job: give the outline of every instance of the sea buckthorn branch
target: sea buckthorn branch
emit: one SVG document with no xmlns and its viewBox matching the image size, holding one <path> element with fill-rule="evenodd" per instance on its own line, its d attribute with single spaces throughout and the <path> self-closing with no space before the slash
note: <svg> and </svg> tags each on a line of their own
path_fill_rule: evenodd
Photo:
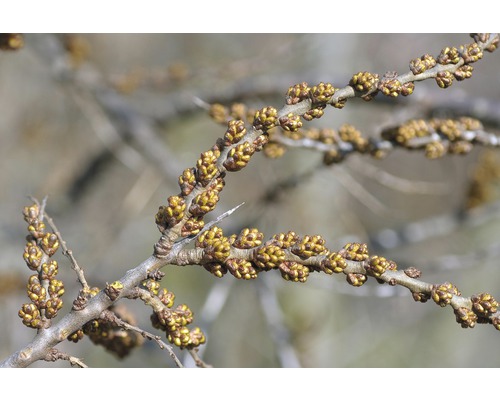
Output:
<svg viewBox="0 0 500 400">
<path fill-rule="evenodd" d="M 263 147 L 268 141 L 267 130 L 275 126 L 277 122 L 277 110 L 271 107 L 266 107 L 256 112 L 252 126 L 247 128 L 243 120 L 232 120 L 227 123 L 227 128 L 224 138 L 219 139 L 211 149 L 200 154 L 195 167 L 185 169 L 179 177 L 180 194 L 167 199 L 168 204 L 160 207 L 155 219 L 162 236 L 155 246 L 155 256 L 162 257 L 168 254 L 172 245 L 178 238 L 196 235 L 204 228 L 204 216 L 215 208 L 219 200 L 219 196 L 224 187 L 224 178 L 227 172 L 235 172 L 244 168 L 248 163 L 255 152 L 261 151 Z"/>
<path fill-rule="evenodd" d="M 457 119 L 444 119 L 434 118 L 429 120 L 417 119 L 410 120 L 398 126 L 386 128 L 381 132 L 380 138 L 366 138 L 353 126 L 349 124 L 342 125 L 337 131 L 328 128 L 322 129 L 310 129 L 290 135 L 286 133 L 272 132 L 268 146 L 264 149 L 264 154 L 272 158 L 280 157 L 285 153 L 286 147 L 299 147 L 319 151 L 324 154 L 323 161 L 326 165 L 342 162 L 349 155 L 354 153 L 369 154 L 373 157 L 379 159 L 385 157 L 392 150 L 396 148 L 403 148 L 409 150 L 423 150 L 427 158 L 434 159 L 441 157 L 447 154 L 466 154 L 470 152 L 475 144 L 490 147 L 500 147 L 500 138 L 496 135 L 485 131 L 480 121 L 469 117 L 461 117 Z"/>
<path fill-rule="evenodd" d="M 77 342 L 87 335 L 96 344 L 101 345 L 118 356 L 125 356 L 135 347 L 141 344 L 141 335 L 137 336 L 136 331 L 131 335 L 123 332 L 121 328 L 108 320 L 101 318 L 101 314 L 106 310 L 110 310 L 127 323 L 134 325 L 133 318 L 124 308 L 117 308 L 116 302 L 123 297 L 129 297 L 134 298 L 137 289 L 143 286 L 150 290 L 155 290 L 155 285 L 148 285 L 147 280 L 161 279 L 162 275 L 158 269 L 174 260 L 182 249 L 197 236 L 189 238 L 184 238 L 173 245 L 168 256 L 161 258 L 151 256 L 136 267 L 128 271 L 124 277 L 107 285 L 103 290 L 94 287 L 87 290 L 81 290 L 78 297 L 74 300 L 72 310 L 59 321 L 52 325 L 44 320 L 37 304 L 31 303 L 22 306 L 20 315 L 25 325 L 35 328 L 43 328 L 38 331 L 33 341 L 1 362 L 0 367 L 25 367 L 39 360 L 44 360 L 47 354 L 59 343 L 65 340 Z M 180 318 L 180 329 L 173 330 L 171 337 L 174 344 L 180 342 L 181 346 L 192 349 L 204 341 L 204 335 L 198 327 L 186 333 L 185 314 L 189 313 L 192 321 L 192 313 L 182 305 L 181 309 L 167 310 L 172 316 Z M 36 201 L 33 206 L 24 208 L 25 218 L 30 225 L 29 232 L 39 232 L 41 237 L 45 238 L 39 218 L 43 212 Z M 36 250 L 25 251 L 25 259 L 31 269 L 43 265 L 44 253 Z M 207 225 L 207 229 L 235 211 L 239 205 L 221 215 L 216 219 Z M 31 283 L 36 283 L 35 278 L 30 278 Z M 27 245 L 30 249 L 34 245 Z"/>
<path fill-rule="evenodd" d="M 440 88 L 450 87 L 454 80 L 460 81 L 472 77 L 473 64 L 482 58 L 484 51 L 492 52 L 497 49 L 500 39 L 499 34 L 470 34 L 475 42 L 458 47 L 445 47 L 436 58 L 428 54 L 410 61 L 410 72 L 400 75 L 392 71 L 386 72 L 381 79 L 378 74 L 367 72 L 359 72 L 353 75 L 348 85 L 342 88 L 336 88 L 330 83 L 320 83 L 312 87 L 305 82 L 290 87 L 287 93 L 286 106 L 279 111 L 278 116 L 282 128 L 288 131 L 295 131 L 300 128 L 302 124 L 301 117 L 308 121 L 322 116 L 325 108 L 328 104 L 338 108 L 343 108 L 348 98 L 359 97 L 367 101 L 372 100 L 379 92 L 389 97 L 408 96 L 412 94 L 415 86 L 414 82 L 430 79 L 434 79 Z M 216 120 L 221 121 L 222 109 L 217 114 Z"/>
<path fill-rule="evenodd" d="M 409 127 L 405 130 L 399 129 L 396 135 L 381 138 L 386 140 L 367 140 L 351 125 L 343 125 L 337 134 L 328 130 L 315 131 L 317 141 L 309 140 L 298 132 L 303 125 L 302 119 L 308 121 L 322 117 L 327 103 L 337 108 L 343 108 L 348 98 L 360 97 L 367 101 L 372 99 L 380 92 L 389 97 L 408 96 L 414 92 L 414 82 L 434 78 L 441 88 L 448 88 L 455 78 L 459 81 L 471 77 L 473 68 L 471 64 L 482 58 L 484 51 L 492 52 L 497 48 L 500 38 L 498 34 L 471 34 L 475 42 L 458 48 L 446 47 L 436 59 L 427 54 L 410 62 L 410 72 L 399 76 L 394 72 L 388 72 L 380 79 L 378 74 L 362 72 L 353 75 L 348 86 L 338 89 L 331 84 L 322 82 L 312 87 L 304 82 L 293 86 L 288 89 L 285 106 L 277 114 L 281 133 L 271 130 L 270 143 L 266 146 L 265 154 L 271 157 L 280 157 L 284 152 L 283 145 L 308 147 L 324 151 L 326 164 L 337 163 L 344 159 L 346 154 L 356 151 L 362 153 L 369 153 L 378 158 L 382 157 L 397 144 L 410 149 L 425 147 L 427 158 L 437 158 L 448 152 L 462 154 L 470 151 L 471 141 L 496 147 L 499 141 L 497 137 L 483 132 L 469 132 L 483 129 L 478 121 L 470 119 L 460 121 L 463 126 L 458 127 L 456 122 L 434 120 L 438 126 L 427 126 L 421 129 Z M 223 122 L 237 115 L 241 117 L 244 109 L 238 104 L 229 109 L 219 104 L 211 106 L 209 113 L 216 122 Z M 415 136 L 415 129 L 425 138 L 420 139 L 416 137 L 405 138 L 405 134 Z M 327 152 L 327 144 L 335 144 L 334 148 Z M 294 142 L 287 138 L 303 140 Z M 308 136 L 315 137 L 310 132 Z"/>
<path fill-rule="evenodd" d="M 453 308 L 458 323 L 465 328 L 472 328 L 477 323 L 489 323 L 500 331 L 500 314 L 498 302 L 489 293 L 482 293 L 463 298 L 457 287 L 448 282 L 437 284 L 426 283 L 420 280 L 421 272 L 412 266 L 401 271 L 395 262 L 378 255 L 370 255 L 366 243 L 347 243 L 340 251 L 332 252 L 326 247 L 324 239 L 318 235 L 300 237 L 294 232 L 276 234 L 269 240 L 263 242 L 263 234 L 257 230 L 245 228 L 237 235 L 225 237 L 221 228 L 215 226 L 197 238 L 196 249 L 183 249 L 172 264 L 183 265 L 200 265 L 217 277 L 221 277 L 228 272 L 238 279 L 251 280 L 257 278 L 259 273 L 277 269 L 285 280 L 293 282 L 305 282 L 312 272 L 322 272 L 329 275 L 343 273 L 351 286 L 359 287 L 366 283 L 369 278 L 373 278 L 379 283 L 386 283 L 392 286 L 399 285 L 409 289 L 415 301 L 424 302 L 431 299 L 442 308 L 449 305 Z"/>
<path fill-rule="evenodd" d="M 204 343 L 206 339 L 201 329 L 197 327 L 190 329 L 188 327 L 193 321 L 193 313 L 186 304 L 179 305 L 174 309 L 175 294 L 164 288 L 160 289 L 158 286 L 146 289 L 138 288 L 134 288 L 127 297 L 134 299 L 139 299 L 152 308 L 153 312 L 151 316 L 151 321 L 154 327 L 166 332 L 168 341 L 182 349 L 193 349 Z"/>
<path fill-rule="evenodd" d="M 62 296 L 64 292 L 64 283 L 57 279 L 58 267 L 57 261 L 51 259 L 58 249 L 60 244 L 58 236 L 54 233 L 47 232 L 43 221 L 45 201 L 42 206 L 37 202 L 29 206 L 25 207 L 23 211 L 25 221 L 28 223 L 28 232 L 27 241 L 23 256 L 28 268 L 36 273 L 29 277 L 27 287 L 27 294 L 31 302 L 23 304 L 18 314 L 26 326 L 40 330 L 50 327 L 52 318 L 54 318 L 63 305 Z"/>
<path fill-rule="evenodd" d="M 250 128 L 241 120 L 229 121 L 225 136 L 214 147 L 200 155 L 195 167 L 186 169 L 179 179 L 181 194 L 168 198 L 168 205 L 160 207 L 156 220 L 162 236 L 156 245 L 154 255 L 129 272 L 120 280 L 108 285 L 89 299 L 84 306 L 75 308 L 56 325 L 43 327 L 32 343 L 3 362 L 1 366 L 25 366 L 44 357 L 53 346 L 79 330 L 84 324 L 96 320 L 120 298 L 129 296 L 149 276 L 166 264 L 200 264 L 218 277 L 228 272 L 238 278 L 253 279 L 262 271 L 278 268 L 285 279 L 303 283 L 311 271 L 344 272 L 350 285 L 361 286 L 369 276 L 392 285 L 399 284 L 410 289 L 416 300 L 423 302 L 430 298 L 441 306 L 452 305 L 459 322 L 464 326 L 472 327 L 476 322 L 490 322 L 498 328 L 497 302 L 488 294 L 480 294 L 467 299 L 461 297 L 459 291 L 452 284 L 430 285 L 417 280 L 419 273 L 413 270 L 404 270 L 409 280 L 396 271 L 396 264 L 377 256 L 369 257 L 365 244 L 353 243 L 336 253 L 331 253 L 324 245 L 323 239 L 318 236 L 299 237 L 293 233 L 276 235 L 272 240 L 262 243 L 262 237 L 258 232 L 251 230 L 226 238 L 213 227 L 203 231 L 205 215 L 216 207 L 226 173 L 238 171 L 245 167 L 254 153 L 261 150 L 268 143 L 270 130 L 278 126 L 286 132 L 295 133 L 302 127 L 302 119 L 307 121 L 321 117 L 327 104 L 341 108 L 349 97 L 362 97 L 367 101 L 379 91 L 388 96 L 411 94 L 413 86 L 408 83 L 433 77 L 441 87 L 449 86 L 451 70 L 458 80 L 459 68 L 481 59 L 482 50 L 494 51 L 499 36 L 475 36 L 475 43 L 460 49 L 458 62 L 454 51 L 444 51 L 438 60 L 448 67 L 441 69 L 427 64 L 428 60 L 423 58 L 424 71 L 416 61 L 412 75 L 428 74 L 406 82 L 394 74 L 387 74 L 380 80 L 372 74 L 360 73 L 352 77 L 349 87 L 337 90 L 330 84 L 321 83 L 309 89 L 306 83 L 289 88 L 286 106 L 279 111 L 270 106 L 256 111 Z M 171 323 L 184 327 L 189 323 L 192 315 L 189 309 L 171 310 L 165 307 L 159 311 L 164 318 L 166 327 Z M 32 235 L 50 258 L 57 236 L 45 239 L 36 235 L 44 230 L 34 225 Z M 191 344 L 183 327 L 173 332 L 173 342 L 187 347 Z M 189 238 L 196 238 L 196 250 L 183 249 Z M 471 68 L 460 69 L 465 78 L 471 73 Z M 353 146 L 363 147 L 362 142 L 354 142 Z M 27 253 L 36 258 L 36 250 Z M 37 301 L 41 297 L 32 297 Z"/>
</svg>

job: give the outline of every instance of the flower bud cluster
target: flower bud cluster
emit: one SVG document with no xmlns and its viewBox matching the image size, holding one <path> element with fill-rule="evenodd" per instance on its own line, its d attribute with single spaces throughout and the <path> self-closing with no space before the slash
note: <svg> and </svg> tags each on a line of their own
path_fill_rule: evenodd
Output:
<svg viewBox="0 0 500 400">
<path fill-rule="evenodd" d="M 160 300 L 159 304 L 153 305 L 153 313 L 151 316 L 151 321 L 154 327 L 165 331 L 169 342 L 181 348 L 187 348 L 191 349 L 205 343 L 206 339 L 202 331 L 197 327 L 189 329 L 188 325 L 193 322 L 193 313 L 187 305 L 182 304 L 173 309 L 175 298 L 174 294 L 163 288 L 157 294 L 153 294 L 154 297 Z"/>
<path fill-rule="evenodd" d="M 225 184 L 224 178 L 227 172 L 238 171 L 246 167 L 254 153 L 263 149 L 268 140 L 268 135 L 266 131 L 278 123 L 277 110 L 270 107 L 266 107 L 256 112 L 253 119 L 253 128 L 247 128 L 244 119 L 232 119 L 228 121 L 224 118 L 227 128 L 223 138 L 219 138 L 214 146 L 209 150 L 200 154 L 195 166 L 185 169 L 178 179 L 180 193 L 167 199 L 168 204 L 160 206 L 155 217 L 155 221 L 161 233 L 170 238 L 166 242 L 155 244 L 155 254 L 159 255 L 168 254 L 168 243 L 180 236 L 183 237 L 196 235 L 204 228 L 204 216 L 215 209 Z M 242 105 L 238 106 L 234 105 L 230 115 L 243 118 L 243 113 L 247 111 Z M 214 106 L 210 109 L 213 116 L 228 111 L 222 106 Z M 215 258 L 222 258 L 223 248 L 217 248 L 214 253 Z M 262 129 L 264 133 L 255 130 Z M 171 235 L 166 234 L 173 231 Z"/>
<path fill-rule="evenodd" d="M 483 126 L 478 120 L 468 117 L 462 117 L 456 120 L 450 119 L 441 119 L 435 118 L 428 121 L 422 120 L 411 120 L 397 127 L 387 129 L 382 132 L 382 138 L 391 142 L 396 145 L 404 147 L 408 149 L 418 149 L 423 148 L 427 158 L 433 159 L 441 157 L 446 154 L 465 154 L 471 151 L 477 135 L 482 132 Z"/>
<path fill-rule="evenodd" d="M 28 268 L 36 273 L 29 277 L 27 287 L 27 294 L 32 303 L 24 303 L 18 313 L 24 325 L 37 329 L 43 328 L 48 323 L 47 321 L 55 317 L 63 305 L 62 297 L 64 293 L 64 283 L 56 278 L 58 271 L 58 262 L 50 258 L 55 254 L 59 247 L 59 239 L 57 235 L 49 232 L 45 232 L 45 225 L 42 219 L 42 213 L 39 205 L 36 203 L 23 209 L 24 218 L 28 225 L 28 232 L 27 241 L 23 256 Z"/>
<path fill-rule="evenodd" d="M 94 344 L 103 346 L 109 352 L 121 359 L 129 355 L 134 348 L 139 347 L 143 344 L 144 339 L 139 333 L 129 330 L 124 330 L 113 321 L 105 318 L 99 318 L 89 322 L 84 325 L 82 330 Z M 115 314 L 119 319 L 131 325 L 135 325 L 136 321 L 133 315 L 121 304 L 114 304 L 109 310 Z M 82 335 L 77 331 L 68 337 L 69 340 L 77 339 Z"/>
</svg>

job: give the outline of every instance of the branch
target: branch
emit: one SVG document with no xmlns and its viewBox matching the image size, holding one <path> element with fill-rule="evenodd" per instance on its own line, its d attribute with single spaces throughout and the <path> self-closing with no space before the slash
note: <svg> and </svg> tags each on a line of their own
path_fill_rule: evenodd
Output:
<svg viewBox="0 0 500 400">
<path fill-rule="evenodd" d="M 106 310 L 101 313 L 100 318 L 105 319 L 118 326 L 124 329 L 139 333 L 142 336 L 148 339 L 156 342 L 160 349 L 166 349 L 173 360 L 178 367 L 182 368 L 183 366 L 180 360 L 178 359 L 171 346 L 162 341 L 160 336 L 154 335 L 146 331 L 128 323 L 118 318 L 112 311 Z"/>
</svg>

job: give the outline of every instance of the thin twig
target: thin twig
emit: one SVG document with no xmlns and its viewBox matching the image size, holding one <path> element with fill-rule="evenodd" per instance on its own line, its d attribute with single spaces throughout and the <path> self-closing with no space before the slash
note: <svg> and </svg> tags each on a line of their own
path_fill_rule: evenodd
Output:
<svg viewBox="0 0 500 400">
<path fill-rule="evenodd" d="M 82 286 L 84 290 L 88 290 L 90 288 L 85 278 L 83 269 L 81 268 L 73 255 L 72 250 L 68 248 L 60 232 L 55 224 L 53 220 L 45 210 L 45 218 L 47 222 L 52 229 L 55 235 L 57 236 L 62 248 L 62 253 L 70 260 L 72 268 L 77 275 L 78 280 Z M 36 203 L 36 199 L 32 199 L 35 201 Z"/>
<path fill-rule="evenodd" d="M 284 316 L 276 295 L 276 290 L 271 287 L 268 279 L 262 279 L 257 286 L 259 293 L 258 297 L 267 323 L 268 329 L 272 337 L 276 347 L 278 357 L 280 361 L 281 367 L 290 368 L 296 368 L 301 366 L 299 359 L 293 346 L 290 341 L 291 334 L 284 322 Z"/>
<path fill-rule="evenodd" d="M 179 368 L 183 368 L 183 365 L 174 352 L 172 347 L 163 341 L 162 341 L 160 336 L 152 334 L 140 328 L 130 324 L 122 320 L 111 311 L 110 310 L 106 310 L 101 313 L 101 318 L 106 319 L 110 321 L 123 329 L 132 331 L 138 333 L 147 339 L 155 341 L 161 350 L 166 349 L 169 354 Z"/>
<path fill-rule="evenodd" d="M 82 360 L 78 358 L 59 351 L 59 350 L 55 348 L 51 348 L 48 352 L 44 360 L 50 362 L 54 362 L 58 360 L 62 360 L 69 361 L 71 365 L 72 366 L 76 366 L 82 368 L 88 368 L 88 367 Z"/>
<path fill-rule="evenodd" d="M 437 195 L 442 195 L 450 192 L 449 186 L 444 182 L 429 182 L 407 179 L 396 176 L 372 164 L 367 164 L 356 158 L 352 158 L 349 168 L 351 168 L 357 172 L 362 174 L 376 181 L 386 187 L 403 193 L 414 194 Z"/>
<path fill-rule="evenodd" d="M 212 366 L 204 362 L 201 358 L 198 353 L 198 349 L 192 349 L 188 350 L 188 351 L 190 355 L 191 355 L 195 362 L 196 366 L 200 367 L 201 368 L 212 368 Z"/>
</svg>

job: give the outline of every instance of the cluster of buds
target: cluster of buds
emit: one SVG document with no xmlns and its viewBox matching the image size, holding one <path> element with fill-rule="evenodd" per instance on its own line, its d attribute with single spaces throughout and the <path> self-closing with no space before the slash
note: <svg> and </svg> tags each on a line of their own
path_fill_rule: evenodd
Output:
<svg viewBox="0 0 500 400">
<path fill-rule="evenodd" d="M 82 337 L 84 332 L 94 344 L 103 346 L 105 349 L 119 358 L 123 358 L 129 355 L 134 348 L 139 347 L 143 344 L 144 339 L 139 333 L 129 330 L 125 330 L 116 323 L 113 318 L 99 318 L 86 323 L 83 327 L 83 329 L 72 334 L 68 339 L 74 341 Z M 116 317 L 127 324 L 136 325 L 135 317 L 121 304 L 114 304 L 109 310 Z"/>
<path fill-rule="evenodd" d="M 488 140 L 484 134 L 482 125 L 478 120 L 468 117 L 462 117 L 456 120 L 450 119 L 432 119 L 428 121 L 422 120 L 411 120 L 397 127 L 385 129 L 382 133 L 382 138 L 391 142 L 396 145 L 409 149 L 424 149 L 426 157 L 432 159 L 439 158 L 446 154 L 465 154 L 471 151 L 473 145 L 482 135 Z"/>
<path fill-rule="evenodd" d="M 189 329 L 188 325 L 193 322 L 193 313 L 187 305 L 182 304 L 173 309 L 175 299 L 175 295 L 163 287 L 158 293 L 152 295 L 159 301 L 153 302 L 153 313 L 151 316 L 151 321 L 154 327 L 166 332 L 168 341 L 182 349 L 186 348 L 191 349 L 205 343 L 206 339 L 201 329 L 197 327 Z"/>
<path fill-rule="evenodd" d="M 241 120 L 247 123 L 252 124 L 256 109 L 254 110 L 241 103 L 234 103 L 227 107 L 219 103 L 215 103 L 210 105 L 209 112 L 209 116 L 217 123 L 221 124 L 225 124 L 233 120 Z"/>
<path fill-rule="evenodd" d="M 29 269 L 37 273 L 29 276 L 27 287 L 27 294 L 31 302 L 22 305 L 18 313 L 24 325 L 32 328 L 39 329 L 48 326 L 48 321 L 56 316 L 63 305 L 62 297 L 64 293 L 64 284 L 56 278 L 58 271 L 58 265 L 57 261 L 51 259 L 59 247 L 59 240 L 56 234 L 45 231 L 45 225 L 43 222 L 42 212 L 38 203 L 24 208 L 23 212 L 25 221 L 28 223 L 28 235 L 23 257 Z"/>
<path fill-rule="evenodd" d="M 238 171 L 246 167 L 254 153 L 262 150 L 269 140 L 267 130 L 279 124 L 277 110 L 271 107 L 267 107 L 256 111 L 252 119 L 253 128 L 247 126 L 244 119 L 231 119 L 227 122 L 227 129 L 223 137 L 218 139 L 215 145 L 209 150 L 200 154 L 195 166 L 185 169 L 178 179 L 180 193 L 167 199 L 168 204 L 160 206 L 155 217 L 155 221 L 161 233 L 167 236 L 167 232 L 173 232 L 169 237 L 170 242 L 180 236 L 184 237 L 196 235 L 203 229 L 205 215 L 214 210 L 218 203 L 220 194 L 225 184 L 224 180 L 226 173 Z M 248 110 L 241 105 L 232 107 L 231 116 L 244 118 L 243 114 Z M 159 243 L 155 247 L 156 255 L 168 254 L 168 243 Z M 214 117 L 219 111 L 225 114 L 227 110 L 222 106 L 214 106 L 210 109 Z M 220 258 L 217 250 L 216 258 Z M 226 117 L 220 119 L 226 121 Z"/>
</svg>

